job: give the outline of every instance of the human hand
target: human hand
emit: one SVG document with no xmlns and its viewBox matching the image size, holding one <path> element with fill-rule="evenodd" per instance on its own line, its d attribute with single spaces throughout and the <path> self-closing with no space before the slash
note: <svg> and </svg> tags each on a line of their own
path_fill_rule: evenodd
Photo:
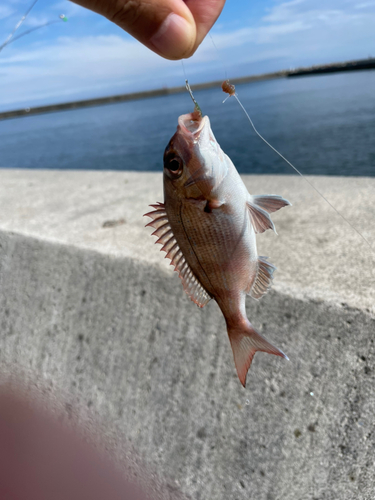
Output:
<svg viewBox="0 0 375 500">
<path fill-rule="evenodd" d="M 177 490 L 170 492 L 164 484 L 150 477 L 140 460 L 132 455 L 125 447 L 121 449 L 123 457 L 121 463 L 110 458 L 110 454 L 115 455 L 103 432 L 92 421 L 90 426 L 82 427 L 82 423 L 77 420 L 74 412 L 62 411 L 63 405 L 51 392 L 44 389 L 38 389 L 35 381 L 28 386 L 9 384 L 2 376 L 0 387 L 0 499 L 35 500 L 67 499 L 72 500 L 139 500 L 169 498 L 177 500 L 184 498 Z M 130 470 L 137 471 L 137 484 L 134 483 L 135 476 Z M 102 452 L 106 444 L 107 453 Z"/>
<path fill-rule="evenodd" d="M 146 46 L 164 58 L 175 60 L 190 57 L 194 53 L 217 19 L 223 8 L 226 0 L 72 0 L 76 3 L 108 18 Z"/>
</svg>

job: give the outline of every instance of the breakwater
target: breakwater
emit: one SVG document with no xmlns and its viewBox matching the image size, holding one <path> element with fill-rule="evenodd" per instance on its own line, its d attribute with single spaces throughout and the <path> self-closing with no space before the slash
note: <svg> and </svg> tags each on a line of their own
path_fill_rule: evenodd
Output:
<svg viewBox="0 0 375 500">
<path fill-rule="evenodd" d="M 247 299 L 247 312 L 254 325 L 290 357 L 290 362 L 257 352 L 250 371 L 246 390 L 238 382 L 223 317 L 214 301 L 201 310 L 186 297 L 176 273 L 172 272 L 142 219 L 148 204 L 162 199 L 162 175 L 130 172 L 81 172 L 0 170 L 0 371 L 16 376 L 27 370 L 36 386 L 66 394 L 66 418 L 82 414 L 82 426 L 98 415 L 121 456 L 124 438 L 157 474 L 169 481 L 171 500 L 180 492 L 189 498 L 217 500 L 259 498 L 298 500 L 316 498 L 352 500 L 373 498 L 375 476 L 374 455 L 375 370 L 374 315 L 375 294 L 371 274 L 371 255 L 359 237 L 339 220 L 328 205 L 317 200 L 316 193 L 298 176 L 243 176 L 245 184 L 256 193 L 274 192 L 290 199 L 294 206 L 272 215 L 280 237 L 268 231 L 258 239 L 260 250 L 278 267 L 272 290 L 259 302 Z M 350 203 L 350 221 L 357 226 L 373 219 L 375 179 L 309 178 L 343 213 Z M 368 223 L 365 235 L 373 243 L 375 227 Z"/>
<path fill-rule="evenodd" d="M 135 100 L 157 97 L 186 92 L 185 86 L 179 86 L 175 87 L 166 87 L 159 89 L 128 93 L 98 98 L 73 101 L 42 106 L 26 107 L 8 111 L 0 112 L 0 120 L 18 117 L 60 111 L 111 104 Z M 280 78 L 304 76 L 319 74 L 323 74 L 370 69 L 375 69 L 375 58 L 369 58 L 367 59 L 307 67 L 285 70 L 257 75 L 253 75 L 231 79 L 231 83 L 236 85 Z M 221 86 L 222 80 L 194 84 L 194 91 L 203 90 Z"/>
<path fill-rule="evenodd" d="M 99 98 L 89 99 L 49 105 L 43 106 L 20 108 L 15 110 L 0 112 L 0 120 L 18 117 L 27 115 L 31 115 L 89 107 L 116 103 L 135 100 L 157 97 L 186 92 L 186 86 L 178 86 L 176 87 L 166 87 L 159 89 L 117 95 Z M 231 79 L 232 84 L 241 84 L 264 80 L 279 78 L 287 76 L 286 70 L 277 72 Z M 213 81 L 194 85 L 194 91 L 207 89 L 221 86 L 222 81 Z"/>
<path fill-rule="evenodd" d="M 333 63 L 325 65 L 320 65 L 309 67 L 290 70 L 287 74 L 288 77 L 304 76 L 311 75 L 325 74 L 341 72 L 355 71 L 362 70 L 375 69 L 375 58 L 367 58 L 367 59 L 351 61 L 339 63 Z"/>
</svg>

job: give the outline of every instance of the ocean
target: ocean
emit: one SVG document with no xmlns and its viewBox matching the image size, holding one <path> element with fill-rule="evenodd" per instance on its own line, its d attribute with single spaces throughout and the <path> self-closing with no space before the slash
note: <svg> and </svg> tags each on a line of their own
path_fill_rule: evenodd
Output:
<svg viewBox="0 0 375 500">
<path fill-rule="evenodd" d="M 375 70 L 263 81 L 237 86 L 237 93 L 261 134 L 304 174 L 352 176 L 375 176 Z M 141 100 L 11 119 L 0 121 L 0 168 L 118 170 L 162 171 L 164 149 L 176 129 L 178 116 L 194 110 L 188 93 Z M 204 114 L 209 115 L 213 132 L 222 148 L 230 157 L 240 173 L 257 174 L 294 174 L 293 170 L 257 137 L 234 98 L 222 104 L 225 94 L 218 88 L 195 92 L 195 96 Z"/>
</svg>

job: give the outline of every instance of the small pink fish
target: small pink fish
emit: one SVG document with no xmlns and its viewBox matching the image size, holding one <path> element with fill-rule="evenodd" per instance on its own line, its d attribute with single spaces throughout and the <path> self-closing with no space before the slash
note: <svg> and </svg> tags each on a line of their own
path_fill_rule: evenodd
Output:
<svg viewBox="0 0 375 500">
<path fill-rule="evenodd" d="M 152 226 L 160 244 L 180 277 L 185 291 L 199 307 L 204 307 L 212 297 L 216 300 L 224 316 L 240 382 L 245 386 L 247 373 L 256 351 L 263 351 L 289 359 L 286 355 L 261 336 L 253 327 L 246 316 L 245 301 L 247 294 L 259 300 L 270 288 L 275 267 L 263 257 L 258 257 L 256 245 L 256 234 L 275 228 L 269 214 L 291 203 L 277 195 L 250 195 L 231 160 L 221 149 L 214 136 L 207 116 L 203 117 L 198 107 L 194 112 L 179 117 L 177 130 L 167 146 L 164 155 L 164 204 L 151 205 L 155 210 L 145 215 L 153 219 L 147 226 Z"/>
</svg>

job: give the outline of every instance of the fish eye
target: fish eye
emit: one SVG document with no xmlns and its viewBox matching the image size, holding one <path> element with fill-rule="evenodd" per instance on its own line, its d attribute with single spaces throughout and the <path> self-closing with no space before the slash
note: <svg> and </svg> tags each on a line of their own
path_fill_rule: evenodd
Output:
<svg viewBox="0 0 375 500">
<path fill-rule="evenodd" d="M 164 167 L 174 178 L 179 177 L 182 173 L 183 168 L 183 164 L 182 159 L 174 154 L 170 154 L 172 155 L 166 155 L 165 159 L 164 160 Z"/>
<path fill-rule="evenodd" d="M 168 167 L 168 169 L 174 172 L 178 171 L 180 167 L 180 163 L 177 159 L 173 159 L 169 162 Z"/>
</svg>

